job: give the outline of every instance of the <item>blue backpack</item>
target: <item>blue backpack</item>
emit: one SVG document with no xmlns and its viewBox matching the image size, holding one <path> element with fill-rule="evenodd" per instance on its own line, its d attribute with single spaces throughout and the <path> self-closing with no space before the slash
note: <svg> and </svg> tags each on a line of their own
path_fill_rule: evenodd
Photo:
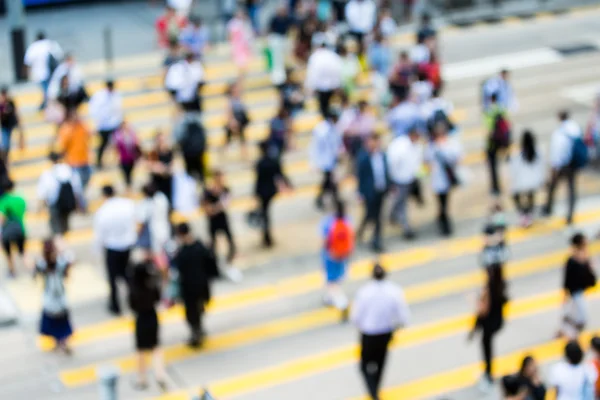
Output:
<svg viewBox="0 0 600 400">
<path fill-rule="evenodd" d="M 582 137 L 573 138 L 572 148 L 571 166 L 576 169 L 580 169 L 585 167 L 587 165 L 589 156 L 588 153 L 588 149 Z"/>
</svg>

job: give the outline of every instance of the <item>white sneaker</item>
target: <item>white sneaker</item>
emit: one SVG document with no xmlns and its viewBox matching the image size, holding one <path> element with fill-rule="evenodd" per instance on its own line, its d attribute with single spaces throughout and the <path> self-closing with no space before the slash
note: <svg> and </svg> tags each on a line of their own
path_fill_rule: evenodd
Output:
<svg viewBox="0 0 600 400">
<path fill-rule="evenodd" d="M 237 268 L 233 267 L 227 267 L 229 268 L 225 268 L 224 273 L 228 280 L 229 279 L 231 282 L 236 283 L 240 283 L 243 279 L 243 275 L 241 271 Z"/>
<path fill-rule="evenodd" d="M 484 394 L 488 394 L 492 391 L 493 387 L 493 383 L 484 375 L 480 379 L 477 385 L 478 390 L 482 393 Z"/>
</svg>

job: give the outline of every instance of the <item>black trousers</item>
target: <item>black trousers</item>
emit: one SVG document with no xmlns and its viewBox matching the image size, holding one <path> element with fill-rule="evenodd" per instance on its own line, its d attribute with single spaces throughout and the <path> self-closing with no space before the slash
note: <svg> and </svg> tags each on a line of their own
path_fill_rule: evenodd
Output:
<svg viewBox="0 0 600 400">
<path fill-rule="evenodd" d="M 337 184 L 333 181 L 333 171 L 323 171 L 323 178 L 321 186 L 320 191 L 317 197 L 317 205 L 322 206 L 324 194 L 330 193 L 336 205 L 339 200 Z"/>
<path fill-rule="evenodd" d="M 120 165 L 126 185 L 129 189 L 132 185 L 132 174 L 135 164 L 127 164 L 121 163 Z"/>
<path fill-rule="evenodd" d="M 392 336 L 391 333 L 376 335 L 370 335 L 362 334 L 361 339 L 361 352 L 360 369 L 364 379 L 370 397 L 375 400 L 379 399 L 378 395 L 388 350 L 388 346 Z"/>
<path fill-rule="evenodd" d="M 114 312 L 121 312 L 121 309 L 118 296 L 117 279 L 121 279 L 128 283 L 128 275 L 127 271 L 130 257 L 130 250 L 119 251 L 117 250 L 105 249 L 105 260 L 109 279 L 110 293 L 109 308 Z"/>
<path fill-rule="evenodd" d="M 493 351 L 493 341 L 495 334 L 496 336 L 497 331 L 485 326 L 484 326 L 482 330 L 481 343 L 482 348 L 482 352 L 485 368 L 485 375 L 491 382 L 493 379 L 492 371 Z"/>
<path fill-rule="evenodd" d="M 97 165 L 98 167 L 102 167 L 102 158 L 107 146 L 109 144 L 113 134 L 115 130 L 113 129 L 111 130 L 101 130 L 98 132 L 100 136 L 100 142 L 99 146 L 97 150 Z"/>
<path fill-rule="evenodd" d="M 263 244 L 269 246 L 272 244 L 271 227 L 270 215 L 269 209 L 274 196 L 268 196 L 264 197 L 259 197 L 260 203 L 260 208 L 263 218 Z"/>
<path fill-rule="evenodd" d="M 487 159 L 490 176 L 491 189 L 491 193 L 495 195 L 500 195 L 501 191 L 498 173 L 499 173 L 498 168 L 498 152 L 495 150 L 487 150 Z"/>
<path fill-rule="evenodd" d="M 229 225 L 227 217 L 223 218 L 222 217 L 218 217 L 209 221 L 209 232 L 211 240 L 210 246 L 213 254 L 216 254 L 216 239 L 218 233 L 223 233 L 227 239 L 229 247 L 227 259 L 228 262 L 231 263 L 236 253 L 236 248 L 234 240 Z"/>
<path fill-rule="evenodd" d="M 544 213 L 551 216 L 554 202 L 554 194 L 557 184 L 562 180 L 566 180 L 568 187 L 568 204 L 567 223 L 571 224 L 573 220 L 573 216 L 577 197 L 576 192 L 576 181 L 577 171 L 571 167 L 564 167 L 554 174 L 553 175 L 549 187 L 547 201 L 544 211 Z"/>
<path fill-rule="evenodd" d="M 193 336 L 199 336 L 203 331 L 203 326 L 202 319 L 204 312 L 204 300 L 198 295 L 187 294 L 183 294 L 182 299 L 184 304 L 186 320 L 191 331 Z"/>
<path fill-rule="evenodd" d="M 193 155 L 183 154 L 184 161 L 187 174 L 197 179 L 204 183 L 205 176 L 204 159 L 203 154 L 191 156 Z"/>
<path fill-rule="evenodd" d="M 368 223 L 374 224 L 374 229 L 372 243 L 374 245 L 381 245 L 381 214 L 385 192 L 377 192 L 367 199 L 365 199 L 364 205 L 365 209 L 364 216 L 359 228 L 357 236 L 361 239 Z"/>
<path fill-rule="evenodd" d="M 449 191 L 445 193 L 438 193 L 438 204 L 439 206 L 438 221 L 440 233 L 445 236 L 450 236 L 452 233 L 452 226 L 448 211 L 448 204 L 450 192 Z"/>
<path fill-rule="evenodd" d="M 331 90 L 327 91 L 317 91 L 319 107 L 320 112 L 324 119 L 329 115 L 331 101 L 333 96 L 335 92 L 334 90 Z"/>
<path fill-rule="evenodd" d="M 528 191 L 530 192 L 517 193 L 513 195 L 513 199 L 515 203 L 515 207 L 520 214 L 530 214 L 533 212 L 535 205 L 535 191 Z"/>
</svg>

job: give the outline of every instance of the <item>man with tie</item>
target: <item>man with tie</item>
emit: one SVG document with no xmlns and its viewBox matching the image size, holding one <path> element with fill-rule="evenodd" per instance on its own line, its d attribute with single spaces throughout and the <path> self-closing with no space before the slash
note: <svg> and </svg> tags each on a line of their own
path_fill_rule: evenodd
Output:
<svg viewBox="0 0 600 400">
<path fill-rule="evenodd" d="M 373 134 L 366 139 L 365 148 L 358 158 L 357 163 L 358 189 L 363 201 L 365 209 L 364 217 L 358 230 L 357 237 L 362 241 L 364 231 L 368 223 L 374 224 L 374 232 L 371 245 L 374 252 L 379 252 L 383 251 L 381 240 L 381 212 L 385 195 L 388 188 L 388 173 L 385 153 L 381 149 L 381 145 L 379 135 Z"/>
</svg>

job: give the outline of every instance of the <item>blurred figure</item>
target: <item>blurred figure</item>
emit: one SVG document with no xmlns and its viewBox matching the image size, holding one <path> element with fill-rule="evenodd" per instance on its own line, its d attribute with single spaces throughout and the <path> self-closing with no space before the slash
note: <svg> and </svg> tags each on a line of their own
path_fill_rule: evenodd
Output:
<svg viewBox="0 0 600 400">
<path fill-rule="evenodd" d="M 311 163 L 322 173 L 323 177 L 321 187 L 316 199 L 316 205 L 318 209 L 324 210 L 324 197 L 327 193 L 331 194 L 334 205 L 340 202 L 337 184 L 335 177 L 335 169 L 337 165 L 338 158 L 342 150 L 342 140 L 340 132 L 337 130 L 336 125 L 338 118 L 336 114 L 332 114 L 326 119 L 319 123 L 314 129 L 310 147 L 310 155 Z"/>
<path fill-rule="evenodd" d="M 45 32 L 38 32 L 35 41 L 29 45 L 25 54 L 24 63 L 28 70 L 29 78 L 39 84 L 42 92 L 43 101 L 40 106 L 40 110 L 45 108 L 47 103 L 48 89 L 51 77 L 63 56 L 63 51 L 57 42 L 47 38 Z"/>
<path fill-rule="evenodd" d="M 432 97 L 420 107 L 421 111 L 421 118 L 431 139 L 433 136 L 433 131 L 436 124 L 441 122 L 445 124 L 450 135 L 456 133 L 458 129 L 451 119 L 452 113 L 454 109 L 453 104 L 442 97 L 442 87 L 434 88 L 432 93 Z"/>
<path fill-rule="evenodd" d="M 389 111 L 386 116 L 388 126 L 394 137 L 406 136 L 410 131 L 416 129 L 418 130 L 423 128 L 424 123 L 421 111 L 417 104 L 404 95 L 405 96 L 396 96 Z"/>
<path fill-rule="evenodd" d="M 176 11 L 172 6 L 167 6 L 163 15 L 158 18 L 155 25 L 159 46 L 162 48 L 166 48 L 174 41 L 178 41 L 182 29 L 186 26 L 187 22 L 185 17 L 177 15 Z"/>
<path fill-rule="evenodd" d="M 392 60 L 392 52 L 386 39 L 380 33 L 376 33 L 368 50 L 368 62 L 371 68 L 371 79 L 374 89 L 374 93 L 372 99 L 372 103 L 384 109 L 390 102 L 388 78 L 390 72 Z"/>
<path fill-rule="evenodd" d="M 305 83 L 305 88 L 311 93 L 317 94 L 321 114 L 325 119 L 330 113 L 330 105 L 333 95 L 342 87 L 343 63 L 342 58 L 328 47 L 324 36 L 320 35 L 314 39 L 319 47 L 313 52 L 308 61 Z"/>
<path fill-rule="evenodd" d="M 79 66 L 72 54 L 67 53 L 62 63 L 57 66 L 51 78 L 48 90 L 48 96 L 52 98 L 57 98 L 60 91 L 62 81 L 63 83 L 63 78 L 67 77 L 68 87 L 68 94 L 77 98 L 80 101 L 75 105 L 78 106 L 83 102 L 88 100 L 88 96 L 85 90 L 84 83 L 84 77 L 82 69 Z"/>
<path fill-rule="evenodd" d="M 68 346 L 67 341 L 72 336 L 73 332 L 70 320 L 64 282 L 73 261 L 72 256 L 66 253 L 59 253 L 53 240 L 44 240 L 42 253 L 42 257 L 37 260 L 35 264 L 35 276 L 39 275 L 43 277 L 44 283 L 44 291 L 42 303 L 42 314 L 40 328 L 40 335 L 52 337 L 56 342 L 56 349 L 63 351 L 66 355 L 71 355 L 71 350 Z"/>
<path fill-rule="evenodd" d="M 89 111 L 96 125 L 100 139 L 100 144 L 98 148 L 96 165 L 99 170 L 103 167 L 102 161 L 102 157 L 107 146 L 110 142 L 114 133 L 121 125 L 123 121 L 123 108 L 121 95 L 116 91 L 112 80 L 106 81 L 106 88 L 95 93 L 90 100 Z"/>
<path fill-rule="evenodd" d="M 148 388 L 146 359 L 148 353 L 151 353 L 154 366 L 154 375 L 158 385 L 162 392 L 167 390 L 163 356 L 160 349 L 159 332 L 159 323 L 156 309 L 161 297 L 158 277 L 155 275 L 154 266 L 148 260 L 134 265 L 129 295 L 129 304 L 135 315 L 135 343 L 137 354 L 137 363 L 138 375 L 134 385 L 135 390 L 144 390 Z"/>
<path fill-rule="evenodd" d="M 83 191 L 85 191 L 92 175 L 92 170 L 89 160 L 89 155 L 91 148 L 91 132 L 81 119 L 75 110 L 68 111 L 66 121 L 59 127 L 58 147 L 64 154 L 65 160 L 76 172 L 79 176 Z M 84 203 L 82 208 L 87 209 L 87 204 Z"/>
<path fill-rule="evenodd" d="M 433 92 L 434 88 L 431 82 L 430 82 L 426 73 L 420 70 L 417 75 L 417 80 L 411 84 L 410 89 L 410 95 L 411 99 L 419 105 L 423 105 L 431 99 Z"/>
<path fill-rule="evenodd" d="M 292 118 L 290 117 L 288 109 L 282 104 L 276 114 L 271 120 L 269 126 L 269 134 L 268 141 L 278 157 L 282 157 L 285 151 L 291 148 L 292 144 Z"/>
<path fill-rule="evenodd" d="M 297 60 L 301 64 L 306 64 L 310 57 L 313 44 L 313 40 L 318 28 L 319 23 L 316 14 L 313 10 L 304 17 L 300 19 L 299 23 L 298 32 L 295 45 L 294 54 Z"/>
<path fill-rule="evenodd" d="M 223 173 L 218 170 L 213 172 L 211 182 L 205 189 L 202 198 L 202 207 L 209 220 L 209 232 L 211 240 L 210 245 L 211 251 L 216 255 L 216 244 L 217 234 L 222 233 L 227 239 L 229 246 L 227 261 L 228 265 L 232 263 L 236 254 L 236 248 L 232 232 L 230 226 L 227 212 L 230 196 L 230 189 L 225 185 Z"/>
<path fill-rule="evenodd" d="M 200 90 L 204 84 L 204 70 L 200 62 L 196 60 L 192 53 L 186 53 L 184 59 L 172 65 L 167 72 L 165 79 L 165 85 L 173 97 L 175 101 L 184 112 L 202 112 L 202 100 Z"/>
<path fill-rule="evenodd" d="M 226 116 L 226 124 L 225 128 L 226 134 L 226 144 L 229 145 L 234 137 L 237 137 L 241 144 L 241 150 L 242 158 L 247 159 L 247 153 L 245 131 L 250 122 L 248 110 L 242 99 L 242 90 L 240 82 L 235 82 L 229 88 L 227 94 L 229 98 L 229 105 Z"/>
<path fill-rule="evenodd" d="M 2 182 L 3 192 L 0 196 L 0 221 L 2 246 L 7 259 L 7 264 L 10 277 L 16 277 L 16 271 L 12 250 L 14 245 L 25 264 L 25 249 L 27 237 L 24 220 L 27 208 L 26 199 L 21 195 L 14 192 L 14 182 L 10 180 L 5 182 Z"/>
<path fill-rule="evenodd" d="M 157 132 L 154 142 L 154 146 L 152 150 L 149 154 L 147 163 L 151 176 L 151 181 L 157 189 L 166 196 L 170 204 L 172 204 L 173 178 L 173 161 L 174 157 L 172 148 L 164 134 L 161 132 Z"/>
<path fill-rule="evenodd" d="M 510 78 L 510 72 L 507 70 L 502 70 L 498 75 L 488 79 L 483 84 L 483 110 L 485 114 L 491 105 L 492 94 L 496 96 L 498 106 L 509 112 L 515 112 L 518 106 L 517 100 L 515 96 L 509 80 Z"/>
<path fill-rule="evenodd" d="M 502 400 L 529 400 L 528 393 L 529 395 L 528 389 L 525 383 L 521 380 L 519 376 L 515 375 L 508 375 L 503 377 L 501 381 Z"/>
<path fill-rule="evenodd" d="M 127 190 L 130 191 L 133 183 L 132 177 L 133 171 L 138 161 L 143 155 L 139 140 L 136 133 L 133 129 L 127 122 L 123 122 L 113 135 L 112 142 L 117 152 L 119 160 L 119 164 L 126 184 Z"/>
<path fill-rule="evenodd" d="M 286 5 L 280 5 L 277 9 L 275 16 L 271 19 L 269 29 L 268 44 L 270 51 L 272 63 L 271 80 L 274 86 L 278 86 L 284 83 L 286 79 L 285 60 L 287 53 L 287 36 L 293 24 L 292 18 L 288 15 L 288 11 Z"/>
<path fill-rule="evenodd" d="M 376 131 L 376 127 L 377 121 L 376 117 L 372 114 L 366 101 L 361 100 L 350 115 L 350 119 L 347 120 L 345 124 L 340 124 L 344 127 L 343 136 L 344 143 L 353 163 L 354 164 L 363 149 L 365 140 Z"/>
<path fill-rule="evenodd" d="M 156 266 L 162 269 L 167 268 L 168 264 L 165 251 L 167 244 L 171 238 L 170 209 L 170 205 L 166 196 L 158 190 L 153 183 L 148 183 L 141 189 L 144 197 L 136 206 L 135 219 L 139 227 L 136 246 L 144 250 L 147 258 L 152 260 Z"/>
<path fill-rule="evenodd" d="M 338 54 L 342 60 L 342 82 L 345 95 L 352 99 L 356 91 L 357 81 L 361 68 L 359 60 L 355 53 L 349 50 L 345 44 L 340 44 L 337 49 Z"/>
<path fill-rule="evenodd" d="M 594 399 L 595 395 L 595 383 L 598 377 L 597 373 L 593 366 L 584 362 L 584 354 L 578 342 L 573 340 L 567 343 L 565 347 L 565 358 L 554 365 L 550 372 L 549 385 L 557 391 L 557 395 L 556 400 L 573 400 Z"/>
<path fill-rule="evenodd" d="M 280 92 L 283 105 L 291 117 L 293 117 L 304 108 L 305 96 L 299 83 L 294 79 L 293 69 L 286 69 L 286 80 L 280 88 Z"/>
<path fill-rule="evenodd" d="M 179 42 L 176 39 L 168 43 L 168 50 L 162 64 L 163 70 L 163 80 L 166 88 L 166 78 L 170 67 L 181 61 L 183 56 Z M 174 98 L 175 92 L 172 90 L 171 94 Z"/>
<path fill-rule="evenodd" d="M 390 88 L 395 96 L 402 99 L 407 98 L 409 93 L 408 90 L 415 72 L 415 67 L 411 61 L 407 52 L 403 51 L 400 54 L 399 58 L 392 68 L 389 78 Z"/>
<path fill-rule="evenodd" d="M 202 122 L 201 115 L 194 113 L 185 113 L 178 122 L 173 131 L 173 136 L 178 145 L 183 157 L 185 165 L 186 173 L 190 176 L 202 182 L 205 180 L 206 168 L 205 163 L 207 144 L 206 132 Z"/>
<path fill-rule="evenodd" d="M 25 147 L 25 140 L 24 131 L 20 123 L 19 112 L 13 99 L 10 95 L 7 87 L 2 87 L 0 90 L 0 119 L 1 141 L 1 150 L 3 154 L 3 158 L 8 161 L 11 147 L 12 132 L 13 132 L 15 128 L 19 130 L 19 147 L 22 151 Z"/>
<path fill-rule="evenodd" d="M 261 6 L 262 0 L 245 0 L 246 11 L 252 25 L 253 30 L 256 35 L 260 34 L 260 16 Z"/>
<path fill-rule="evenodd" d="M 425 13 L 421 17 L 420 25 L 418 29 L 417 36 L 417 41 L 423 41 L 427 40 L 431 38 L 436 38 L 437 33 L 432 23 L 431 16 Z"/>
<path fill-rule="evenodd" d="M 181 32 L 179 38 L 179 42 L 185 52 L 193 54 L 196 60 L 202 60 L 206 50 L 208 49 L 210 42 L 209 32 L 206 26 L 203 25 L 203 20 L 199 17 L 195 16 L 190 18 L 190 22 Z"/>
<path fill-rule="evenodd" d="M 360 57 L 364 55 L 365 51 L 365 40 L 367 35 L 371 34 L 375 26 L 377 18 L 377 6 L 373 0 L 349 0 L 345 9 L 345 15 L 348 25 L 350 34 L 355 38 L 358 45 L 358 56 Z"/>
<path fill-rule="evenodd" d="M 546 396 L 546 388 L 541 379 L 539 368 L 535 360 L 532 356 L 526 356 L 523 360 L 518 375 L 522 383 L 528 390 L 528 395 L 524 398 L 527 400 L 545 400 Z"/>
<path fill-rule="evenodd" d="M 594 336 L 591 340 L 591 347 L 593 358 L 591 363 L 594 368 L 596 372 L 597 376 L 600 377 L 600 337 Z M 596 378 L 595 391 L 597 398 L 600 394 L 600 378 Z"/>
<path fill-rule="evenodd" d="M 398 28 L 397 24 L 392 15 L 392 10 L 387 6 L 379 10 L 377 26 L 376 33 L 378 29 L 384 38 L 388 39 L 392 37 L 396 32 Z"/>
<path fill-rule="evenodd" d="M 237 11 L 233 19 L 230 20 L 227 26 L 228 34 L 232 49 L 234 62 L 235 62 L 238 68 L 240 77 L 243 78 L 245 74 L 252 55 L 252 42 L 254 39 L 254 34 L 252 28 L 249 23 L 247 15 L 242 11 Z"/>
<path fill-rule="evenodd" d="M 491 194 L 496 197 L 500 196 L 501 190 L 499 172 L 499 159 L 506 153 L 510 151 L 511 141 L 511 126 L 508 117 L 507 110 L 499 103 L 497 94 L 492 94 L 490 100 L 490 104 L 485 114 L 485 119 L 488 136 L 486 153 L 490 177 Z"/>
</svg>

